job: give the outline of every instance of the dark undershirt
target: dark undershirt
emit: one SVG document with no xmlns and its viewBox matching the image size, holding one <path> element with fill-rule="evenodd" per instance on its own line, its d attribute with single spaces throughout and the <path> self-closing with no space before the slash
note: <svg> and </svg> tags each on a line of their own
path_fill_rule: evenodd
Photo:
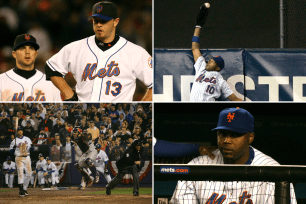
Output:
<svg viewBox="0 0 306 204">
<path fill-rule="evenodd" d="M 105 51 L 109 49 L 115 45 L 119 40 L 119 37 L 116 33 L 114 40 L 112 42 L 108 43 L 104 43 L 97 39 L 95 35 L 95 42 L 98 47 L 103 51 Z M 49 79 L 53 76 L 57 76 L 62 77 L 64 76 L 60 73 L 56 71 L 53 71 L 47 64 L 46 62 L 45 66 L 46 80 L 51 80 Z"/>
<path fill-rule="evenodd" d="M 22 77 L 26 79 L 28 79 L 35 75 L 36 73 L 35 67 L 34 69 L 30 71 L 22 70 L 16 67 L 12 70 L 15 72 L 15 73 Z"/>
</svg>

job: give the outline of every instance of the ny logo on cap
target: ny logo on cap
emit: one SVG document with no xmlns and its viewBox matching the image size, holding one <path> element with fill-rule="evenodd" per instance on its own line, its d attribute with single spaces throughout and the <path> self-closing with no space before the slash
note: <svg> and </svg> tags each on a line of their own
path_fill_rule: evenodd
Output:
<svg viewBox="0 0 306 204">
<path fill-rule="evenodd" d="M 230 114 L 232 113 L 228 113 L 227 117 L 228 121 L 229 122 L 230 122 L 234 119 L 235 115 L 235 113 Z"/>
<path fill-rule="evenodd" d="M 28 42 L 30 39 L 30 35 L 25 35 L 25 38 Z"/>
<path fill-rule="evenodd" d="M 103 5 L 99 5 L 97 8 L 97 12 L 100 13 L 102 11 L 103 7 Z"/>
</svg>

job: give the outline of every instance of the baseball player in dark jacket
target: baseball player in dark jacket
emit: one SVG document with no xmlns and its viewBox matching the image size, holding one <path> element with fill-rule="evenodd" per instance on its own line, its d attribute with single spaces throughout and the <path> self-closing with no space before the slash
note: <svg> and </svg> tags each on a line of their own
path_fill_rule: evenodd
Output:
<svg viewBox="0 0 306 204">
<path fill-rule="evenodd" d="M 118 170 L 116 177 L 114 177 L 106 187 L 106 193 L 107 195 L 111 195 L 111 189 L 112 189 L 122 180 L 124 176 L 127 172 L 130 167 L 134 168 L 133 169 L 133 187 L 134 185 L 133 191 L 133 195 L 138 197 L 139 193 L 139 177 L 136 165 L 140 165 L 140 154 L 141 144 L 140 140 L 134 140 L 130 147 L 129 147 L 125 150 L 120 158 L 116 163 Z"/>
</svg>

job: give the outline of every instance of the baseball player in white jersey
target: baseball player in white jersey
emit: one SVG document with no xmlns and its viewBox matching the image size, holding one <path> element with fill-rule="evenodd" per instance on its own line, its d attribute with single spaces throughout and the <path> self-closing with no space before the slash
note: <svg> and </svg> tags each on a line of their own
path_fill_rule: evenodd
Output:
<svg viewBox="0 0 306 204">
<path fill-rule="evenodd" d="M 105 151 L 101 150 L 101 146 L 98 142 L 95 147 L 98 153 L 95 161 L 94 164 L 96 167 L 97 171 L 96 180 L 95 178 L 95 183 L 98 183 L 99 181 L 99 172 L 104 175 L 105 178 L 108 184 L 111 180 L 111 179 L 110 175 L 108 171 L 108 163 L 109 159 Z"/>
<path fill-rule="evenodd" d="M 3 169 L 5 176 L 5 184 L 7 184 L 9 188 L 13 188 L 14 174 L 14 173 L 16 169 L 15 161 L 14 163 L 9 155 L 6 160 L 3 164 Z"/>
<path fill-rule="evenodd" d="M 28 195 L 27 190 L 27 189 L 30 179 L 32 172 L 31 165 L 30 150 L 32 142 L 30 138 L 23 136 L 23 130 L 20 128 L 18 128 L 17 137 L 11 142 L 10 146 L 10 150 L 11 154 L 15 153 L 15 159 L 18 175 L 18 183 L 20 191 L 19 192 L 20 196 L 23 197 Z M 26 170 L 26 174 L 24 176 L 24 169 Z"/>
<path fill-rule="evenodd" d="M 36 173 L 37 175 L 38 186 L 40 187 L 44 186 L 45 182 L 44 175 L 43 177 L 44 171 L 44 167 L 47 163 L 42 153 L 40 153 L 38 157 L 39 160 L 38 160 L 36 164 L 36 168 L 33 172 L 34 176 Z"/>
<path fill-rule="evenodd" d="M 4 73 L 0 74 L 0 101 L 61 101 L 60 92 L 50 81 L 46 81 L 46 75 L 40 71 L 35 69 L 34 65 L 38 52 L 39 46 L 36 42 L 36 38 L 31 35 L 23 34 L 16 37 L 14 44 L 12 55 L 16 60 L 16 67 Z"/>
<path fill-rule="evenodd" d="M 119 19 L 117 13 L 117 7 L 114 3 L 107 1 L 103 1 L 95 4 L 92 11 L 93 25 L 94 35 L 84 39 L 70 43 L 63 48 L 46 62 L 45 71 L 46 69 L 47 80 L 51 80 L 63 93 L 67 101 L 132 101 L 133 95 L 135 91 L 136 83 L 136 77 L 147 86 L 147 91 L 142 100 L 152 101 L 153 70 L 152 69 L 152 58 L 147 51 L 139 46 L 132 43 L 120 36 L 116 35 L 116 27 L 119 23 Z M 77 82 L 75 92 L 69 87 L 63 77 L 67 72 L 71 72 Z"/>
<path fill-rule="evenodd" d="M 43 172 L 44 179 L 46 183 L 51 184 L 52 182 L 52 187 L 55 187 L 59 182 L 59 173 L 57 168 L 55 164 L 52 162 L 50 157 L 46 157 L 46 161 L 47 161 L 43 168 Z"/>
<path fill-rule="evenodd" d="M 250 145 L 253 141 L 255 136 L 254 131 L 254 118 L 249 112 L 241 108 L 230 108 L 222 110 L 219 116 L 218 126 L 212 130 L 217 130 L 217 137 L 218 149 L 214 151 L 215 158 L 213 159 L 207 156 L 201 156 L 192 160 L 189 164 L 233 164 L 256 165 L 280 165 L 275 160 L 259 151 Z M 178 181 L 176 188 L 171 200 L 172 203 L 218 203 L 222 204 L 233 203 L 249 204 L 253 203 L 274 204 L 274 196 L 275 184 L 268 182 L 243 182 L 197 181 Z M 295 193 L 292 184 L 290 192 L 292 204 L 296 203 Z"/>
<path fill-rule="evenodd" d="M 190 101 L 214 101 L 221 96 L 222 92 L 224 96 L 232 101 L 243 101 L 238 98 L 233 92 L 227 83 L 219 72 L 224 68 L 224 61 L 221 56 L 217 56 L 213 57 L 206 63 L 204 58 L 201 54 L 199 45 L 200 41 L 200 28 L 204 25 L 209 11 L 208 10 L 205 5 L 202 5 L 198 14 L 196 18 L 196 26 L 193 38 L 192 39 L 192 52 L 194 57 L 195 65 L 194 64 L 195 72 L 195 77 L 192 88 L 190 96 Z"/>
</svg>

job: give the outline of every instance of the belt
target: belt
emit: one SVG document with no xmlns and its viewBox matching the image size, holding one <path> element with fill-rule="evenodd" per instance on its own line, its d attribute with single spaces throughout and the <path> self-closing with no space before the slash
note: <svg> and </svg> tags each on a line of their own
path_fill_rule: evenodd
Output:
<svg viewBox="0 0 306 204">
<path fill-rule="evenodd" d="M 19 157 L 27 157 L 29 155 L 25 156 L 16 156 Z"/>
</svg>

